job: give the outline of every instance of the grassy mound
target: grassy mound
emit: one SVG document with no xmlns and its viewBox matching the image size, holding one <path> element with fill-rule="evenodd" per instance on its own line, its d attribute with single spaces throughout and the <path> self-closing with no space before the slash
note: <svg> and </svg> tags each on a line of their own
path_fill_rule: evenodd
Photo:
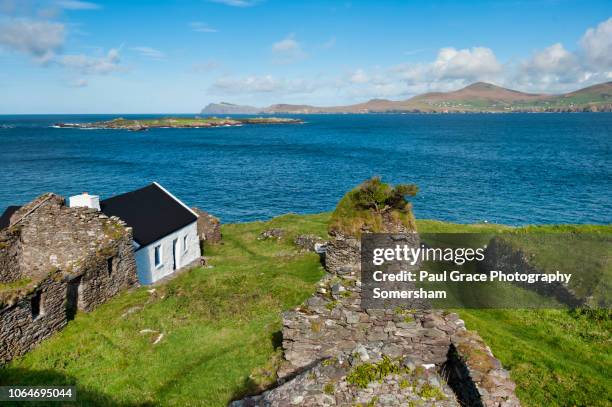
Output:
<svg viewBox="0 0 612 407">
<path fill-rule="evenodd" d="M 341 199 L 331 217 L 328 230 L 331 235 L 340 234 L 347 236 L 360 237 L 362 232 L 367 231 L 373 233 L 398 231 L 393 229 L 393 225 L 402 225 L 409 230 L 417 230 L 411 204 L 404 197 L 416 195 L 418 189 L 415 185 L 399 184 L 394 187 L 381 181 L 380 177 L 374 177 L 364 182 L 349 192 Z"/>
</svg>

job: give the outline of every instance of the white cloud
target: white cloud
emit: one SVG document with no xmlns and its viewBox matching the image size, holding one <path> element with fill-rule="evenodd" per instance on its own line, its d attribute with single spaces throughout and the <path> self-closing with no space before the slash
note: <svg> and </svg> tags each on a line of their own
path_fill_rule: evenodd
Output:
<svg viewBox="0 0 612 407">
<path fill-rule="evenodd" d="M 196 32 L 207 33 L 211 33 L 218 32 L 218 30 L 209 26 L 208 24 L 201 22 L 191 22 L 190 25 L 193 31 Z"/>
<path fill-rule="evenodd" d="M 526 69 L 540 72 L 555 73 L 560 73 L 575 69 L 578 65 L 578 61 L 575 55 L 565 49 L 561 43 L 557 43 L 539 52 L 536 52 L 530 60 L 523 65 Z"/>
<path fill-rule="evenodd" d="M 584 68 L 575 54 L 565 49 L 561 43 L 557 43 L 533 54 L 531 58 L 521 63 L 519 68 L 514 74 L 514 78 L 509 79 L 510 86 L 514 85 L 539 91 L 546 90 L 558 90 L 563 88 L 564 84 L 574 84 L 584 80 Z"/>
<path fill-rule="evenodd" d="M 590 28 L 586 31 L 581 40 L 580 43 L 587 58 L 593 65 L 607 70 L 612 69 L 612 18 L 609 19 L 601 23 L 595 28 Z"/>
<path fill-rule="evenodd" d="M 531 75 L 548 75 L 552 74 L 558 77 L 567 79 L 575 76 L 580 71 L 580 63 L 575 55 L 564 48 L 562 43 L 556 43 L 547 48 L 537 52 L 527 61 L 522 63 L 522 72 Z"/>
<path fill-rule="evenodd" d="M 102 7 L 95 3 L 85 1 L 73 0 L 65 0 L 57 2 L 57 5 L 63 9 L 72 10 L 94 10 L 99 9 Z"/>
<path fill-rule="evenodd" d="M 291 34 L 283 40 L 274 43 L 272 48 L 274 52 L 281 53 L 294 52 L 300 50 L 300 45 L 295 39 L 293 34 Z"/>
<path fill-rule="evenodd" d="M 275 56 L 277 62 L 286 63 L 294 62 L 303 58 L 307 55 L 305 53 L 302 49 L 301 45 L 295 38 L 294 34 L 289 34 L 288 36 L 272 45 L 272 51 Z"/>
<path fill-rule="evenodd" d="M 223 4 L 226 5 L 236 7 L 250 7 L 260 2 L 257 0 L 209 0 L 210 2 Z"/>
<path fill-rule="evenodd" d="M 476 47 L 469 49 L 457 49 L 451 47 L 447 48 L 442 48 L 439 52 L 436 60 L 431 67 L 431 72 L 438 78 L 462 79 L 470 81 L 479 80 L 498 74 L 502 69 L 502 67 L 491 49 L 483 47 Z"/>
<path fill-rule="evenodd" d="M 164 59 L 166 56 L 163 52 L 154 48 L 146 46 L 139 46 L 130 48 L 132 50 L 138 52 L 141 56 L 153 59 Z"/>
<path fill-rule="evenodd" d="M 119 50 L 115 49 L 111 49 L 104 57 L 94 57 L 82 54 L 74 55 L 66 55 L 61 57 L 57 61 L 60 65 L 84 75 L 103 75 L 122 70 L 119 64 L 120 60 Z"/>
<path fill-rule="evenodd" d="M 580 41 L 580 48 L 573 52 L 565 48 L 561 43 L 557 43 L 535 53 L 527 60 L 520 63 L 518 70 L 507 73 L 507 86 L 514 86 L 524 90 L 561 93 L 597 83 L 612 80 L 612 18 L 609 19 L 600 23 L 597 27 L 587 29 Z"/>
<path fill-rule="evenodd" d="M 0 45 L 10 49 L 28 54 L 40 62 L 47 63 L 62 47 L 65 40 L 65 26 L 60 23 L 33 20 L 21 18 L 0 21 Z"/>
</svg>

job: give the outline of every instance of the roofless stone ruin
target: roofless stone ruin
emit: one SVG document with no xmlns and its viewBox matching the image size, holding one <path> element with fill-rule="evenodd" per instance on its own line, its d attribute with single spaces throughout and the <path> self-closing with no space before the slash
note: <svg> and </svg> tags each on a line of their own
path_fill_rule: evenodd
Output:
<svg viewBox="0 0 612 407">
<path fill-rule="evenodd" d="M 360 237 L 366 233 L 388 233 L 408 244 L 420 244 L 415 221 L 407 196 L 414 196 L 418 188 L 414 185 L 400 185 L 393 187 L 373 177 L 346 194 L 339 203 L 330 220 L 329 231 L 331 238 L 327 245 L 325 264 L 328 273 L 319 283 L 316 293 L 299 307 L 283 314 L 282 342 L 284 357 L 279 370 L 277 386 L 257 395 L 232 402 L 231 407 L 272 406 L 397 406 L 520 406 L 514 391 L 516 385 L 477 333 L 468 330 L 457 314 L 427 308 L 365 309 L 361 308 Z"/>
</svg>

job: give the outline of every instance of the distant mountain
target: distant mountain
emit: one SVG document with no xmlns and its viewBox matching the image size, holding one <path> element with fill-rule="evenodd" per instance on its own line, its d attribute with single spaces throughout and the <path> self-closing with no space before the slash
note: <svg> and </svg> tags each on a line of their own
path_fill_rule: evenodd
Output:
<svg viewBox="0 0 612 407">
<path fill-rule="evenodd" d="M 549 112 L 612 111 L 612 82 L 603 83 L 565 94 L 555 95 L 526 93 L 505 88 L 488 83 L 478 82 L 458 90 L 449 92 L 435 92 L 418 95 L 403 101 L 395 101 L 383 99 L 373 99 L 363 103 L 345 106 L 321 107 L 306 105 L 277 104 L 264 108 L 256 108 L 248 106 L 239 106 L 226 103 L 208 105 L 202 112 L 211 114 L 238 113 L 254 113 L 277 114 L 281 113 L 298 114 L 331 113 L 382 113 L 405 112 L 442 113 L 465 113 L 488 112 L 494 113 L 509 112 Z M 222 110 L 230 105 L 234 111 Z"/>
<path fill-rule="evenodd" d="M 201 114 L 255 114 L 260 113 L 262 109 L 250 106 L 242 105 L 238 105 L 225 102 L 219 103 L 212 103 L 208 104 L 205 108 L 201 110 Z"/>
</svg>

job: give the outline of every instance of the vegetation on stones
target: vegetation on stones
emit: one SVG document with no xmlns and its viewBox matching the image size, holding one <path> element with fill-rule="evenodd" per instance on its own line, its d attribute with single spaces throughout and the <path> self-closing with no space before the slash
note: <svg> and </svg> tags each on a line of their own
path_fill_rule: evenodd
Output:
<svg viewBox="0 0 612 407">
<path fill-rule="evenodd" d="M 317 333 L 321 331 L 322 325 L 320 321 L 311 321 L 311 328 L 312 332 Z"/>
<path fill-rule="evenodd" d="M 355 406 L 357 407 L 376 407 L 379 399 L 377 396 L 376 396 L 371 399 L 371 400 L 364 404 L 360 403 Z"/>
<path fill-rule="evenodd" d="M 324 393 L 331 395 L 333 395 L 335 391 L 335 387 L 333 383 L 331 382 L 329 382 L 325 384 L 323 388 Z"/>
<path fill-rule="evenodd" d="M 4 307 L 5 305 L 10 304 L 18 298 L 19 298 L 22 293 L 26 292 L 32 288 L 33 284 L 31 278 L 23 278 L 16 281 L 8 283 L 0 283 L 0 308 Z"/>
<path fill-rule="evenodd" d="M 376 363 L 363 363 L 353 368 L 346 378 L 347 382 L 361 388 L 367 388 L 368 384 L 375 381 L 382 381 L 387 376 L 391 374 L 398 374 L 404 372 L 408 373 L 409 371 L 404 368 L 397 362 L 392 361 L 389 357 L 383 356 L 382 360 Z"/>
<path fill-rule="evenodd" d="M 424 383 L 417 392 L 419 396 L 425 399 L 429 399 L 440 400 L 446 399 L 445 395 L 440 388 L 432 385 L 428 383 Z"/>
<path fill-rule="evenodd" d="M 329 233 L 333 235 L 338 233 L 349 236 L 358 237 L 365 231 L 374 233 L 386 231 L 385 224 L 402 225 L 409 230 L 416 230 L 415 218 L 412 213 L 411 204 L 406 200 L 406 196 L 415 196 L 418 190 L 417 186 L 412 184 L 399 184 L 394 187 L 381 181 L 380 177 L 373 177 L 350 191 L 341 199 L 330 218 Z"/>
</svg>

